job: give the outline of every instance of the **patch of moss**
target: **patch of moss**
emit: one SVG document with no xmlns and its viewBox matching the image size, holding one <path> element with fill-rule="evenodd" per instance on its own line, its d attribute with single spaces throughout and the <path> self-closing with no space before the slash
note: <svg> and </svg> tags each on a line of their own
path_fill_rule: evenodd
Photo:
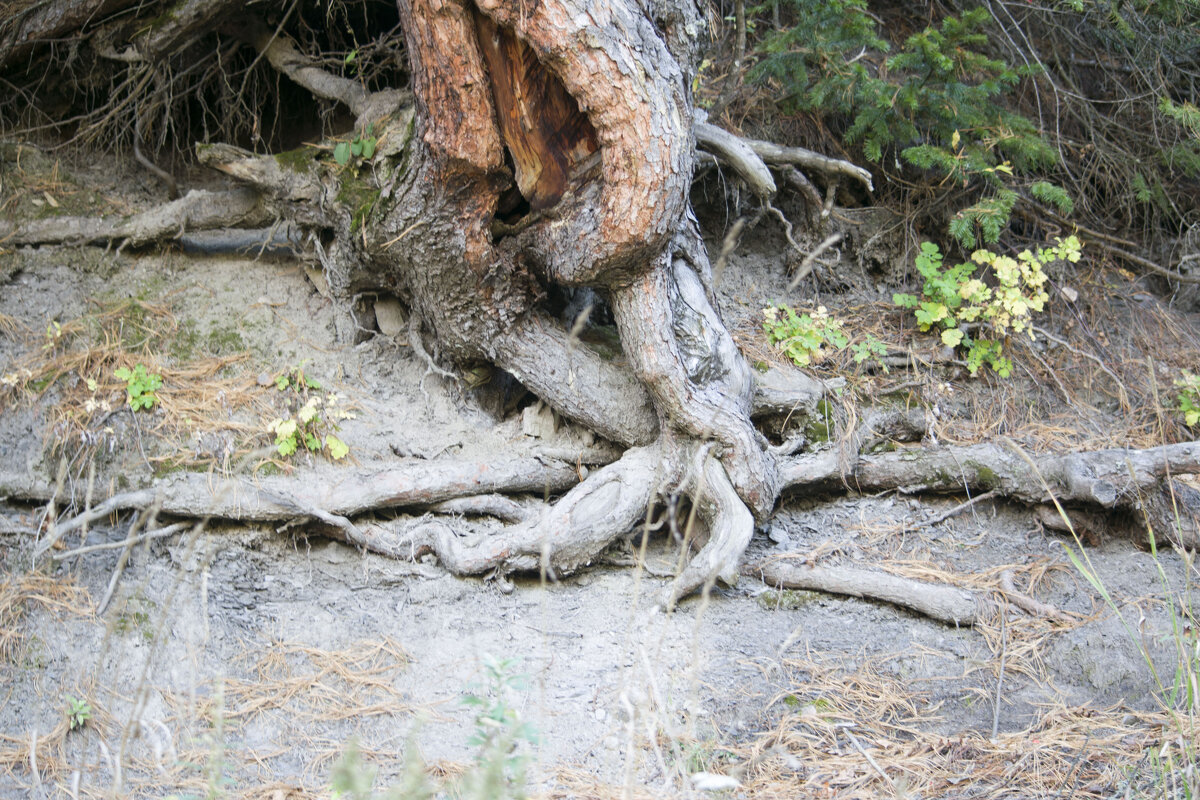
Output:
<svg viewBox="0 0 1200 800">
<path fill-rule="evenodd" d="M 213 328 L 209 333 L 206 342 L 207 351 L 212 355 L 217 356 L 228 355 L 245 351 L 248 346 L 239 332 L 231 328 L 223 328 L 218 326 Z"/>
<path fill-rule="evenodd" d="M 199 345 L 200 339 L 194 320 L 187 319 L 182 322 L 168 346 L 168 351 L 177 364 L 189 362 L 195 358 L 196 349 Z"/>
<path fill-rule="evenodd" d="M 999 478 L 996 472 L 986 465 L 975 462 L 968 462 L 967 466 L 975 471 L 978 476 L 980 487 L 986 491 L 990 491 L 999 485 Z"/>
<path fill-rule="evenodd" d="M 277 153 L 273 156 L 281 167 L 287 170 L 298 173 L 307 173 L 313 168 L 315 161 L 321 152 L 318 148 L 311 146 L 304 146 L 292 150 Z"/>
<path fill-rule="evenodd" d="M 122 636 L 136 632 L 140 633 L 146 643 L 152 642 L 154 637 L 152 620 L 150 614 L 144 610 L 135 610 L 128 607 L 114 620 L 113 631 Z M 135 598 L 131 603 L 135 602 L 145 605 L 150 605 L 144 598 Z"/>
<path fill-rule="evenodd" d="M 826 443 L 832 440 L 834 435 L 833 410 L 827 399 L 823 398 L 817 402 L 816 411 L 806 422 L 804 428 L 804 434 L 812 443 Z"/>
<path fill-rule="evenodd" d="M 351 232 L 358 231 L 365 223 L 380 198 L 380 190 L 368 181 L 356 175 L 350 170 L 344 170 L 341 176 L 341 183 L 337 199 L 351 214 Z"/>
<path fill-rule="evenodd" d="M 769 590 L 758 595 L 756 600 L 759 605 L 766 610 L 798 610 L 819 599 L 821 595 L 817 592 L 785 589 L 781 590 Z"/>
</svg>

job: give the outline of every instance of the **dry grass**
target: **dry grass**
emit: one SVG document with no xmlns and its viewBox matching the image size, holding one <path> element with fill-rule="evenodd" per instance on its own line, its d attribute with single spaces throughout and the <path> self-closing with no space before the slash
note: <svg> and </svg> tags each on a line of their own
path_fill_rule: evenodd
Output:
<svg viewBox="0 0 1200 800">
<path fill-rule="evenodd" d="M 173 357 L 171 351 L 189 343 L 168 305 L 132 300 L 97 308 L 85 316 L 26 339 L 26 355 L 14 364 L 5 385 L 0 385 L 0 413 L 19 404 L 46 401 L 47 446 L 54 454 L 66 456 L 79 472 L 94 452 L 122 447 L 137 449 L 153 464 L 166 469 L 183 464 L 229 467 L 230 462 L 251 452 L 264 442 L 265 420 L 277 415 L 271 386 L 261 386 L 249 369 L 249 354 Z M 156 392 L 159 402 L 151 413 L 138 412 L 117 424 L 116 415 L 125 409 L 125 382 L 115 377 L 117 368 L 131 369 L 139 364 L 162 377 L 163 387 Z"/>
<path fill-rule="evenodd" d="M 749 766 L 743 778 L 747 798 L 827 797 L 842 800 L 887 797 L 1056 797 L 1060 791 L 1078 797 L 1107 797 L 1143 766 L 1147 750 L 1162 746 L 1171 737 L 1167 713 L 1051 706 L 1043 708 L 1037 721 L 1025 730 L 999 734 L 996 738 L 970 731 L 947 736 L 929 731 L 937 712 L 909 683 L 882 672 L 871 662 L 851 671 L 811 658 L 785 661 L 792 685 L 771 704 L 783 711 L 772 728 L 738 753 Z"/>
<path fill-rule="evenodd" d="M 394 685 L 395 679 L 409 663 L 409 656 L 398 643 L 390 639 L 358 642 L 343 650 L 328 651 L 297 643 L 277 642 L 251 654 L 257 659 L 251 668 L 253 679 L 228 679 L 223 686 L 226 704 L 225 719 L 245 721 L 272 710 L 285 710 L 289 718 L 304 723 L 325 723 L 385 714 L 409 713 L 414 709 Z"/>
<path fill-rule="evenodd" d="M 35 663 L 23 663 L 24 641 L 28 633 L 26 618 L 35 604 L 49 611 L 57 618 L 68 616 L 91 618 L 94 613 L 94 605 L 86 590 L 69 579 L 56 578 L 35 572 L 21 575 L 5 575 L 0 582 L 0 671 L 14 679 L 19 672 L 41 668 Z M 36 747 L 32 737 L 0 733 L 0 771 L 11 773 L 14 769 L 28 766 L 32 747 L 36 749 L 36 760 L 41 768 L 51 773 L 65 768 L 67 737 L 71 730 L 64 707 L 64 714 L 49 732 L 36 737 Z M 87 723 L 89 727 L 105 730 L 111 727 L 111 719 L 92 702 L 92 718 Z M 64 693 L 89 700 L 95 696 L 94 686 L 64 687 Z"/>
<path fill-rule="evenodd" d="M 0 664 L 13 665 L 20 650 L 22 639 L 22 624 L 32 605 L 39 605 L 59 616 L 70 615 L 90 618 L 94 612 L 94 605 L 86 589 L 70 580 L 37 573 L 28 573 L 21 575 L 5 575 L 0 582 Z"/>
</svg>

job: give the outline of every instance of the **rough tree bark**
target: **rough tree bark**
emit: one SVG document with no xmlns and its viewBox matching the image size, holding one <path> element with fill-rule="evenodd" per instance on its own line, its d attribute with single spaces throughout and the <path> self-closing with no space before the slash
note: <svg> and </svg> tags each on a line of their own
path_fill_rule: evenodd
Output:
<svg viewBox="0 0 1200 800">
<path fill-rule="evenodd" d="M 521 491 L 534 473 L 566 494 L 538 513 L 504 510 L 514 522 L 481 541 L 467 541 L 441 521 L 394 529 L 357 525 L 346 517 L 363 508 L 333 496 L 324 509 L 289 499 L 284 489 L 257 496 L 265 517 L 306 515 L 337 528 L 350 541 L 396 554 L 432 550 L 452 571 L 572 570 L 588 562 L 666 497 L 690 496 L 706 541 L 668 591 L 668 604 L 714 579 L 736 580 L 742 551 L 788 485 L 821 488 L 923 485 L 940 492 L 997 480 L 1008 495 L 1039 504 L 1049 498 L 1032 470 L 1006 450 L 977 454 L 989 461 L 968 480 L 922 457 L 859 459 L 857 453 L 782 459 L 751 422 L 757 411 L 813 410 L 825 387 L 803 376 L 758 375 L 749 368 L 714 308 L 711 268 L 688 198 L 698 143 L 740 175 L 763 204 L 777 191 L 770 167 L 791 181 L 797 167 L 870 183 L 866 170 L 804 150 L 739 139 L 711 126 L 693 105 L 692 84 L 704 24 L 695 0 L 397 0 L 412 90 L 367 91 L 358 81 L 332 75 L 257 11 L 216 0 L 190 0 L 162 24 L 140 26 L 104 19 L 130 3 L 54 0 L 33 5 L 0 28 L 0 68 L 26 57 L 41 39 L 79 30 L 101 57 L 151 66 L 214 28 L 235 39 L 312 95 L 340 103 L 379 141 L 370 162 L 339 164 L 316 148 L 276 158 L 220 144 L 200 145 L 197 157 L 255 192 L 216 211 L 207 195 L 191 194 L 173 206 L 117 223 L 74 221 L 0 232 L 16 243 L 107 240 L 140 243 L 181 229 L 283 217 L 308 231 L 332 292 L 345 303 L 362 290 L 385 289 L 401 298 L 436 340 L 442 356 L 463 367 L 482 361 L 506 370 L 560 413 L 629 450 L 575 486 L 569 469 L 532 468 L 493 485 L 450 470 L 440 491 L 429 474 L 407 490 L 416 505 L 492 491 Z M 612 311 L 628 365 L 606 362 L 546 307 L 546 297 L 591 291 Z M 1116 476 L 1092 480 L 1095 464 L 1062 462 L 1055 488 L 1096 490 L 1067 498 L 1102 506 L 1120 505 L 1131 493 L 1112 489 Z M 341 333 L 353 338 L 354 322 L 345 311 Z M 219 515 L 220 503 L 192 502 Z"/>
</svg>

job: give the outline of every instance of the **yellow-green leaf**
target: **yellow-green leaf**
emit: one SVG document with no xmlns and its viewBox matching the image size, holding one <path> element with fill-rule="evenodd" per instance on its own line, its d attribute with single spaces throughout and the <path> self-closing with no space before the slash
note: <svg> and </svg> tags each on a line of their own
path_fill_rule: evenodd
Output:
<svg viewBox="0 0 1200 800">
<path fill-rule="evenodd" d="M 952 328 L 943 331 L 941 335 L 942 342 L 949 347 L 957 347 L 963 341 L 963 333 L 960 329 Z"/>
<path fill-rule="evenodd" d="M 349 447 L 343 441 L 332 435 L 326 435 L 325 444 L 329 451 L 330 458 L 336 461 L 345 457 L 349 451 Z"/>
</svg>

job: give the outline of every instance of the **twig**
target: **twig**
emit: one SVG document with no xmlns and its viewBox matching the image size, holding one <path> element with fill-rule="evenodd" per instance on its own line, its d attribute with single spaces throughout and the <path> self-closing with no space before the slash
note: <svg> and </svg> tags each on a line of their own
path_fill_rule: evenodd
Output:
<svg viewBox="0 0 1200 800">
<path fill-rule="evenodd" d="M 56 526 L 55 530 L 42 543 L 35 551 L 35 557 L 41 556 L 56 543 L 65 534 L 93 521 L 103 518 L 121 509 L 139 507 L 149 504 L 154 498 L 155 494 L 153 490 L 142 490 L 115 495 L 100 505 Z"/>
<path fill-rule="evenodd" d="M 29 757 L 30 771 L 34 784 L 34 796 L 42 796 L 42 782 L 40 772 L 38 767 L 36 750 L 38 737 L 36 729 L 32 729 L 30 733 Z"/>
<path fill-rule="evenodd" d="M 1013 604 L 1030 615 L 1050 618 L 1062 622 L 1069 622 L 1073 618 L 1059 609 L 1039 601 L 1017 590 L 1013 582 L 1013 574 L 1011 570 L 1003 570 L 1000 575 L 1000 585 L 1005 598 Z"/>
<path fill-rule="evenodd" d="M 1007 615 L 1001 611 L 1001 655 L 995 696 L 991 739 L 997 739 L 1002 695 L 1003 681 L 1007 651 Z"/>
<path fill-rule="evenodd" d="M 991 498 L 995 497 L 999 494 L 998 490 L 994 489 L 978 495 L 965 501 L 929 520 L 924 521 L 922 524 L 928 527 L 933 527 L 978 503 Z"/>
<path fill-rule="evenodd" d="M 844 236 L 840 231 L 829 236 L 818 245 L 811 253 L 806 256 L 798 269 L 795 277 L 787 289 L 792 290 L 811 272 L 812 265 L 821 254 L 841 241 Z"/>
<path fill-rule="evenodd" d="M 739 238 L 746 224 L 746 216 L 738 218 L 729 229 L 723 240 L 721 250 L 714 264 L 712 275 L 712 286 L 718 285 L 728 260 L 728 256 L 733 253 L 737 246 Z"/>
<path fill-rule="evenodd" d="M 873 758 L 862 746 L 858 740 L 853 734 L 848 727 L 843 725 L 838 727 L 844 733 L 861 755 L 866 759 L 869 764 L 888 784 L 897 797 L 901 796 L 900 792 L 894 781 L 887 775 Z"/>
<path fill-rule="evenodd" d="M 1066 777 L 1071 778 L 1074 774 L 1085 752 L 1090 741 L 1091 733 L 1089 729 L 1086 733 L 1084 742 L 1072 763 Z M 1059 790 L 1056 794 L 1054 800 L 1059 800 L 1067 786 L 1065 778 L 1063 783 Z M 1077 779 L 1071 783 L 1071 790 L 1067 800 L 1074 795 L 1077 783 Z"/>
<path fill-rule="evenodd" d="M 144 541 L 171 536 L 189 527 L 190 523 L 176 523 L 139 535 L 132 542 L 128 539 L 98 544 L 79 548 L 54 555 L 51 559 L 58 561 L 95 552 L 116 549 L 124 546 L 135 545 Z"/>
<path fill-rule="evenodd" d="M 1124 385 L 1118 376 L 1105 364 L 1103 360 L 1093 354 L 1077 349 L 1067 341 L 1037 326 L 1030 326 L 1033 331 L 1066 348 L 1074 354 L 1091 360 L 1099 366 L 1101 370 L 1113 379 L 1122 392 L 1123 400 L 1128 401 Z"/>
<path fill-rule="evenodd" d="M 150 515 L 140 513 L 130 526 L 126 540 L 122 543 L 124 548 L 113 572 L 105 592 L 97 606 L 96 615 L 102 615 L 110 601 L 137 540 L 137 532 L 143 523 Z"/>
</svg>

